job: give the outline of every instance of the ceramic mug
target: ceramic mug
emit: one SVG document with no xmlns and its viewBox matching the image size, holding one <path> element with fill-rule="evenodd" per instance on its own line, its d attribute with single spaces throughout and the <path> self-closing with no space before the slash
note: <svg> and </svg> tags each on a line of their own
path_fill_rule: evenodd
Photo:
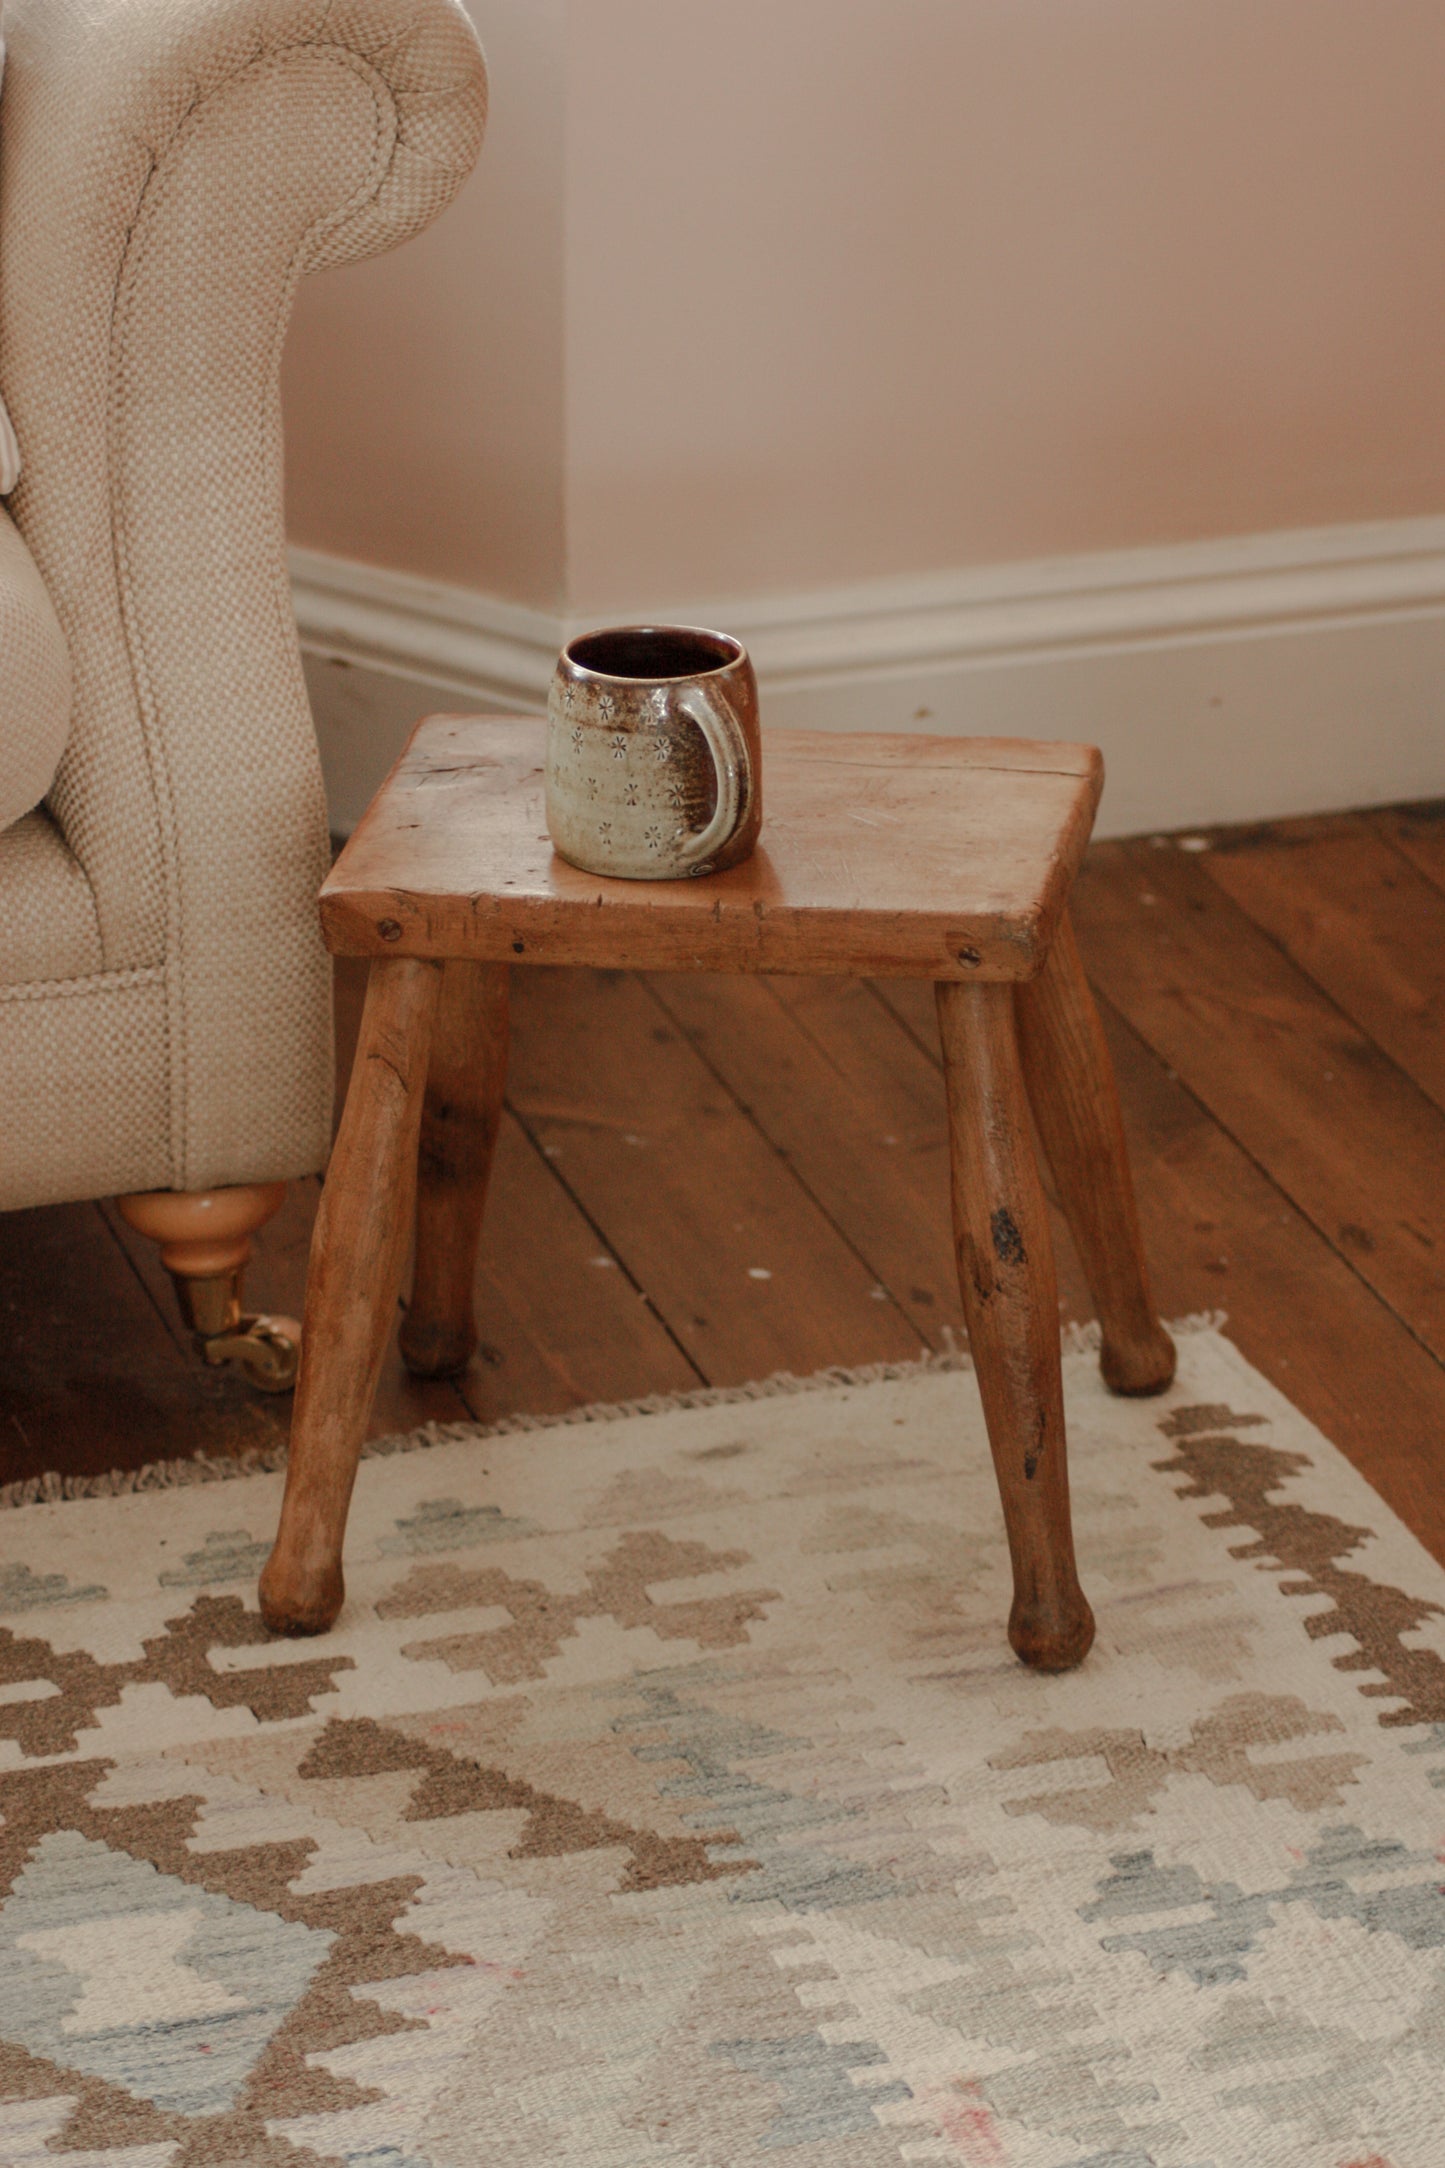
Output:
<svg viewBox="0 0 1445 2168">
<path fill-rule="evenodd" d="M 728 635 L 687 627 L 633 626 L 590 632 L 570 640 L 559 659 L 549 696 L 545 788 L 547 826 L 558 854 L 587 872 L 633 879 L 690 878 L 722 870 L 745 859 L 754 847 L 761 823 L 761 749 L 756 678 L 743 645 Z"/>
</svg>

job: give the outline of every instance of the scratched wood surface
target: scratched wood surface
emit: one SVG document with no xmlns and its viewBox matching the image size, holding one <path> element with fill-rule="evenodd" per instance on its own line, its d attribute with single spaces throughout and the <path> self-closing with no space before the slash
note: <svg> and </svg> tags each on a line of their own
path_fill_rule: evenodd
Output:
<svg viewBox="0 0 1445 2168">
<path fill-rule="evenodd" d="M 1075 921 L 1114 1053 L 1154 1288 L 1167 1315 L 1221 1306 L 1244 1353 L 1333 1437 L 1400 1515 L 1445 1561 L 1445 1368 L 1436 1349 L 1445 1131 L 1439 1049 L 1445 1044 L 1445 808 L 1419 807 L 1091 849 L 1075 892 Z M 457 1383 L 408 1380 L 391 1345 L 373 1427 L 566 1407 L 757 1375 L 779 1361 L 856 1363 L 944 1343 L 962 1327 L 951 1257 L 944 1095 L 932 988 L 911 982 L 560 971 L 517 972 L 511 1076 L 478 1267 L 480 1349 Z M 0 1217 L 0 1294 L 7 1344 L 0 1384 L 0 1474 L 7 1478 L 59 1466 L 85 1473 L 197 1449 L 223 1454 L 282 1434 L 287 1409 L 203 1370 L 188 1352 L 152 1251 L 98 1206 L 68 1206 Z M 250 1292 L 257 1305 L 299 1312 L 316 1184 L 301 1184 L 260 1241 Z M 338 964 L 340 1065 L 348 1064 L 366 965 Z M 1052 1213 L 1064 1315 L 1088 1314 L 1082 1280 L 1059 1214 Z"/>
<path fill-rule="evenodd" d="M 573 868 L 552 851 L 543 808 L 544 724 L 528 718 L 436 716 L 423 721 L 323 887 L 322 920 L 335 953 L 470 956 L 483 960 L 644 968 L 1011 979 L 1032 975 L 1044 955 L 1091 825 L 1103 776 L 1093 747 L 1026 741 L 772 731 L 768 737 L 763 841 L 747 861 L 706 881 L 606 881 Z"/>
</svg>

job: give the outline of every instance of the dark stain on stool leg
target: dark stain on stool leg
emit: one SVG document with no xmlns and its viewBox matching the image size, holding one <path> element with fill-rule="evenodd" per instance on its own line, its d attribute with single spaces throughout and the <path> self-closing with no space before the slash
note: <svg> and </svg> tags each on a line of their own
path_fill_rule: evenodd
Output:
<svg viewBox="0 0 1445 2168">
<path fill-rule="evenodd" d="M 1026 1252 L 1020 1232 L 1008 1208 L 1001 1207 L 993 1212 L 990 1223 L 995 1255 L 1002 1264 L 1022 1267 L 1026 1262 Z"/>
</svg>

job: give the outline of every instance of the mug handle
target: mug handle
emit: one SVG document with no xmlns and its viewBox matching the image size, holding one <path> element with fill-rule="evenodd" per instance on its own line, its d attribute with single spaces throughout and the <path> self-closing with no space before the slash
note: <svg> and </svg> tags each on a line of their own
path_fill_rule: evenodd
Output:
<svg viewBox="0 0 1445 2168">
<path fill-rule="evenodd" d="M 721 691 L 703 683 L 682 687 L 677 696 L 677 708 L 695 722 L 704 737 L 716 771 L 717 797 L 715 812 L 705 828 L 685 838 L 677 849 L 677 865 L 686 871 L 701 866 L 727 842 L 738 826 L 744 782 L 751 780 L 749 746 L 736 712 Z"/>
</svg>

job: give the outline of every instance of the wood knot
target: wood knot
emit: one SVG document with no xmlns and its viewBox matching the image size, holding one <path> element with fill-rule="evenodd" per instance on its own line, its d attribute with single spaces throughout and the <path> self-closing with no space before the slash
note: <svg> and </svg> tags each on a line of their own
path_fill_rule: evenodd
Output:
<svg viewBox="0 0 1445 2168">
<path fill-rule="evenodd" d="M 1022 1235 L 1010 1211 L 1004 1206 L 992 1212 L 990 1224 L 994 1253 L 1001 1263 L 1010 1266 L 1026 1266 L 1027 1257 Z"/>
</svg>

